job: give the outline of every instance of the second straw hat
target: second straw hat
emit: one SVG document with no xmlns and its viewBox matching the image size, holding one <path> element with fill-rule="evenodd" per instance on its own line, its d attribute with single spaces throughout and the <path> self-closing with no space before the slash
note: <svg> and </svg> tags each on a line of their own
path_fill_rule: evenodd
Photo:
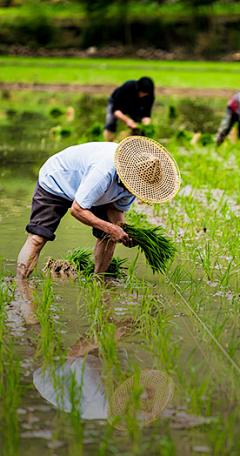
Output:
<svg viewBox="0 0 240 456">
<path fill-rule="evenodd" d="M 130 136 L 119 143 L 115 153 L 115 164 L 118 175 L 125 186 L 129 191 L 141 200 L 150 204 L 155 203 L 163 203 L 168 201 L 176 195 L 180 188 L 181 180 L 179 169 L 174 159 L 168 151 L 161 145 L 155 141 L 149 138 L 138 136 Z"/>
</svg>

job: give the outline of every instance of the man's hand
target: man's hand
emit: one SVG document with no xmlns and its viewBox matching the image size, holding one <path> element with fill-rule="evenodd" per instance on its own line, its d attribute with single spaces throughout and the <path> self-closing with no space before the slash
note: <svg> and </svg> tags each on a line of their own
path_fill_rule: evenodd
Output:
<svg viewBox="0 0 240 456">
<path fill-rule="evenodd" d="M 122 226 L 125 222 L 125 220 L 124 213 L 115 208 L 113 204 L 112 203 L 108 205 L 107 214 L 109 221 L 116 225 L 122 229 L 122 231 L 124 231 L 122 227 Z M 130 248 L 136 246 L 136 244 L 132 239 L 128 237 L 128 241 L 129 242 L 125 243 L 122 241 L 115 241 L 118 242 L 123 242 L 125 246 L 129 247 Z M 124 234 L 128 236 L 127 233 Z"/>
<path fill-rule="evenodd" d="M 137 128 L 137 124 L 131 119 L 127 119 L 126 123 L 127 127 L 133 129 Z"/>
<path fill-rule="evenodd" d="M 147 117 L 145 117 L 141 119 L 141 123 L 145 125 L 149 125 L 151 122 L 151 118 Z"/>
<path fill-rule="evenodd" d="M 120 110 L 116 110 L 114 113 L 114 114 L 119 120 L 124 121 L 128 128 L 134 129 L 138 126 L 137 125 L 133 120 L 129 118 Z"/>
<path fill-rule="evenodd" d="M 131 242 L 131 240 L 128 235 L 120 226 L 112 224 L 111 228 L 110 233 L 109 232 L 112 241 L 115 242 L 123 243 L 124 245 L 128 247 Z"/>
</svg>

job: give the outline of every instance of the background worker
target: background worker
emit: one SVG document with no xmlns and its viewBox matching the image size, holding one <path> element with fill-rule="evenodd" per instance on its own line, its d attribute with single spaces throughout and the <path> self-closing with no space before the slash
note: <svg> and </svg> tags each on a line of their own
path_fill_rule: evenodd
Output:
<svg viewBox="0 0 240 456">
<path fill-rule="evenodd" d="M 118 119 L 124 122 L 128 128 L 133 129 L 137 127 L 137 123 L 149 124 L 151 121 L 151 111 L 154 100 L 154 84 L 151 78 L 143 77 L 138 80 L 129 80 L 115 90 L 111 95 L 108 102 L 106 121 L 104 128 L 104 138 L 108 141 L 113 141 L 117 126 Z"/>
<path fill-rule="evenodd" d="M 236 94 L 228 101 L 225 116 L 222 121 L 219 128 L 215 138 L 215 144 L 220 145 L 228 134 L 232 128 L 235 123 L 238 122 L 238 134 L 240 138 L 240 92 Z"/>
</svg>

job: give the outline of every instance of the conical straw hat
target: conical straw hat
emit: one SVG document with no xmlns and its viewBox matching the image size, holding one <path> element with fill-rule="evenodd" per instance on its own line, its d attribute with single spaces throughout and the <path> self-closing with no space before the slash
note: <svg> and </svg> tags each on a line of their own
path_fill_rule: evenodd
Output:
<svg viewBox="0 0 240 456">
<path fill-rule="evenodd" d="M 142 426 L 155 420 L 164 409 L 169 405 L 173 397 L 174 387 L 174 383 L 171 377 L 164 372 L 155 369 L 150 371 L 146 369 L 140 373 L 133 375 L 120 385 L 115 391 L 110 399 L 107 412 L 109 422 L 116 428 L 120 430 L 125 430 L 134 425 L 134 418 L 141 427 Z"/>
<path fill-rule="evenodd" d="M 168 151 L 161 145 L 155 141 L 149 138 L 138 136 L 130 136 L 119 143 L 115 153 L 115 166 L 118 174 L 121 180 L 127 189 L 141 200 L 149 204 L 156 203 L 163 203 L 168 201 L 174 197 L 179 190 L 181 182 L 180 173 L 177 165 L 175 161 Z"/>
</svg>

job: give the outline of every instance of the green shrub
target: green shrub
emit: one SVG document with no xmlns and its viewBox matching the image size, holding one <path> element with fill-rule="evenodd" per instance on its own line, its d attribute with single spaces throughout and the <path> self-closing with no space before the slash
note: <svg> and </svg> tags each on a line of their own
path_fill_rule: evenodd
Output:
<svg viewBox="0 0 240 456">
<path fill-rule="evenodd" d="M 17 111 L 14 109 L 8 109 L 6 112 L 8 118 L 11 119 L 15 118 L 17 114 Z"/>
<path fill-rule="evenodd" d="M 213 136 L 208 133 L 205 133 L 201 134 L 201 135 L 199 139 L 199 144 L 203 146 L 210 145 L 208 144 L 213 144 L 214 140 L 213 141 Z"/>
<path fill-rule="evenodd" d="M 192 133 L 186 130 L 179 130 L 174 134 L 174 138 L 178 141 L 180 142 L 189 141 L 191 140 L 193 136 Z"/>
<path fill-rule="evenodd" d="M 88 136 L 90 141 L 102 141 L 103 139 L 103 126 L 101 123 L 97 122 L 95 122 L 87 131 L 87 136 Z"/>
<path fill-rule="evenodd" d="M 168 119 L 171 121 L 176 119 L 179 115 L 178 109 L 177 109 L 175 105 L 171 104 L 169 104 L 168 109 Z"/>
<path fill-rule="evenodd" d="M 27 16 L 23 18 L 17 25 L 15 31 L 17 35 L 16 37 L 21 44 L 26 44 L 31 47 L 31 46 L 36 47 L 34 46 L 39 45 L 44 46 L 50 43 L 53 39 L 54 34 L 54 30 L 49 20 L 45 15 L 43 11 L 39 11 L 39 7 L 34 14 L 31 14 L 31 19 Z"/>
<path fill-rule="evenodd" d="M 70 136 L 72 132 L 70 128 L 64 127 L 62 127 L 60 133 L 61 136 L 64 137 L 68 137 Z"/>
<path fill-rule="evenodd" d="M 195 132 L 208 133 L 215 133 L 218 128 L 220 119 L 215 113 L 215 111 L 209 106 L 198 100 L 187 98 L 181 101 L 178 107 L 182 118 L 183 118 L 184 128 L 191 131 Z"/>
<path fill-rule="evenodd" d="M 50 110 L 50 114 L 53 118 L 57 118 L 63 115 L 64 113 L 61 108 L 55 107 L 54 107 Z"/>
</svg>

